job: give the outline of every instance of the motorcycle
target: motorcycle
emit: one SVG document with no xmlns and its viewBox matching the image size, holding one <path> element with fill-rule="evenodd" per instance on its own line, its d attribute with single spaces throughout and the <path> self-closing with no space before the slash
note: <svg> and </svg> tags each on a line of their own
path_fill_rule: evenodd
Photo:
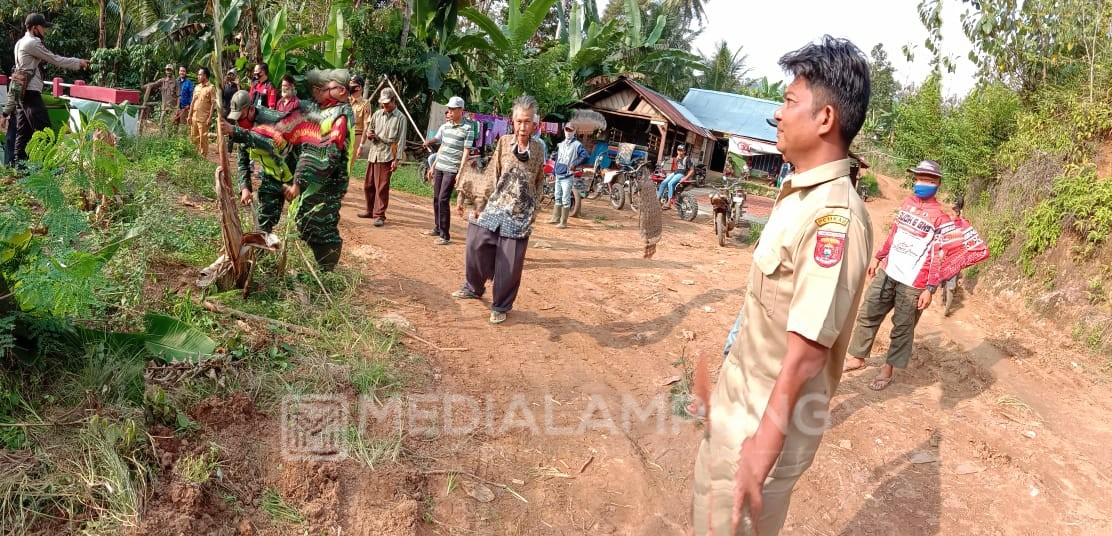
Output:
<svg viewBox="0 0 1112 536">
<path fill-rule="evenodd" d="M 714 216 L 715 231 L 719 246 L 725 246 L 730 231 L 740 224 L 744 215 L 744 205 L 747 197 L 745 192 L 741 187 L 741 181 L 725 180 L 723 186 L 711 193 L 710 200 Z"/>
<path fill-rule="evenodd" d="M 660 201 L 664 209 L 675 207 L 677 215 L 681 220 L 690 222 L 696 218 L 698 213 L 698 204 L 695 194 L 685 191 L 695 186 L 694 176 L 691 178 L 685 178 L 676 184 L 675 190 L 671 200 L 667 201 L 662 197 Z M 659 191 L 659 184 L 665 180 L 669 174 L 663 170 L 663 166 L 658 166 L 656 170 L 651 177 L 654 184 Z"/>
<path fill-rule="evenodd" d="M 700 187 L 705 187 L 707 178 L 707 168 L 705 164 L 699 164 L 695 166 L 695 171 L 693 177 L 695 186 Z"/>
<path fill-rule="evenodd" d="M 638 211 L 639 179 L 644 171 L 647 162 L 642 159 L 623 166 L 616 170 L 609 170 L 601 172 L 602 179 L 598 186 L 599 195 L 604 193 L 609 197 L 612 208 L 622 210 L 628 201 L 632 210 Z"/>
<path fill-rule="evenodd" d="M 867 202 L 869 197 L 869 192 L 867 184 L 862 183 L 858 185 L 858 192 L 860 197 L 863 202 Z"/>
</svg>

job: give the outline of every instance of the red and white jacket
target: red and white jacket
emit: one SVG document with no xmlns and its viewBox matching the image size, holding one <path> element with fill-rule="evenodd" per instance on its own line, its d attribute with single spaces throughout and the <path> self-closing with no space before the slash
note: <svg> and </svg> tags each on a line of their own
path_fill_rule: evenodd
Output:
<svg viewBox="0 0 1112 536">
<path fill-rule="evenodd" d="M 910 195 L 902 204 L 885 242 L 876 255 L 888 277 L 917 289 L 936 288 L 940 282 L 942 254 L 940 228 L 951 221 L 950 216 L 944 212 L 941 203 L 934 197 L 925 200 Z"/>
</svg>

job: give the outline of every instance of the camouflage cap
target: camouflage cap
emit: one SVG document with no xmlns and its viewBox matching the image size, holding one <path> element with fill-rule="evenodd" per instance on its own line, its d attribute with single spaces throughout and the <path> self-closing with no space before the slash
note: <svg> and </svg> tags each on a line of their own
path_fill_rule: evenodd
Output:
<svg viewBox="0 0 1112 536">
<path fill-rule="evenodd" d="M 306 81 L 311 86 L 326 86 L 328 82 L 333 81 L 345 87 L 346 88 L 350 80 L 350 72 L 346 69 L 316 69 L 306 72 Z"/>
<path fill-rule="evenodd" d="M 236 121 L 240 119 L 246 108 L 247 108 L 251 105 L 249 92 L 245 90 L 239 90 L 234 94 L 230 100 L 228 116 L 228 120 Z"/>
</svg>

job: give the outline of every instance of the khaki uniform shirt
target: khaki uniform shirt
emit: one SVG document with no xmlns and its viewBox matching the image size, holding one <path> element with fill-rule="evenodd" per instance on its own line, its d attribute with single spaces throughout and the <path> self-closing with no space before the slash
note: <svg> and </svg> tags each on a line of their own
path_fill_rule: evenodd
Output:
<svg viewBox="0 0 1112 536">
<path fill-rule="evenodd" d="M 786 179 L 754 252 L 738 337 L 722 367 L 710 403 L 711 410 L 709 435 L 700 448 L 694 485 L 696 534 L 706 534 L 708 520 L 718 534 L 728 534 L 739 448 L 744 439 L 756 433 L 787 351 L 787 333 L 793 332 L 830 349 L 824 370 L 803 386 L 794 416 L 788 422 L 784 447 L 765 484 L 764 509 L 759 525 L 762 533 L 776 534 L 783 522 L 792 485 L 811 463 L 825 428 L 825 413 L 839 382 L 844 359 L 860 302 L 873 247 L 872 222 L 848 177 L 850 159 L 832 162 Z"/>
<path fill-rule="evenodd" d="M 404 116 L 399 108 L 395 108 L 393 112 L 389 113 L 380 108 L 373 113 L 366 124 L 366 129 L 373 129 L 377 137 L 373 140 L 369 140 L 368 162 L 375 163 L 391 162 L 394 158 L 392 150 L 392 145 L 397 144 L 397 156 L 401 156 L 403 152 L 406 133 L 406 126 Z"/>
<path fill-rule="evenodd" d="M 195 122 L 206 122 L 211 121 L 212 115 L 218 94 L 215 86 L 211 82 L 199 85 L 194 89 L 193 100 L 191 106 L 191 120 Z"/>
<path fill-rule="evenodd" d="M 364 130 L 364 127 L 367 121 L 368 112 L 370 111 L 369 101 L 363 98 L 354 96 L 348 100 L 354 115 L 354 126 L 353 130 L 357 141 L 359 140 Z"/>
</svg>

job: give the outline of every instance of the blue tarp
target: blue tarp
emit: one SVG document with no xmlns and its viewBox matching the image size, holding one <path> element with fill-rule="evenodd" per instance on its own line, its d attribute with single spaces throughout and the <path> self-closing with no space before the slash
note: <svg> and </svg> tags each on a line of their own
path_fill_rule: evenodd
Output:
<svg viewBox="0 0 1112 536">
<path fill-rule="evenodd" d="M 781 103 L 747 96 L 702 89 L 690 89 L 682 103 L 684 107 L 697 117 L 700 123 L 709 130 L 748 137 L 775 143 L 776 137 L 776 130 L 768 124 L 766 120 L 772 118 L 775 111 L 780 107 Z"/>
</svg>

